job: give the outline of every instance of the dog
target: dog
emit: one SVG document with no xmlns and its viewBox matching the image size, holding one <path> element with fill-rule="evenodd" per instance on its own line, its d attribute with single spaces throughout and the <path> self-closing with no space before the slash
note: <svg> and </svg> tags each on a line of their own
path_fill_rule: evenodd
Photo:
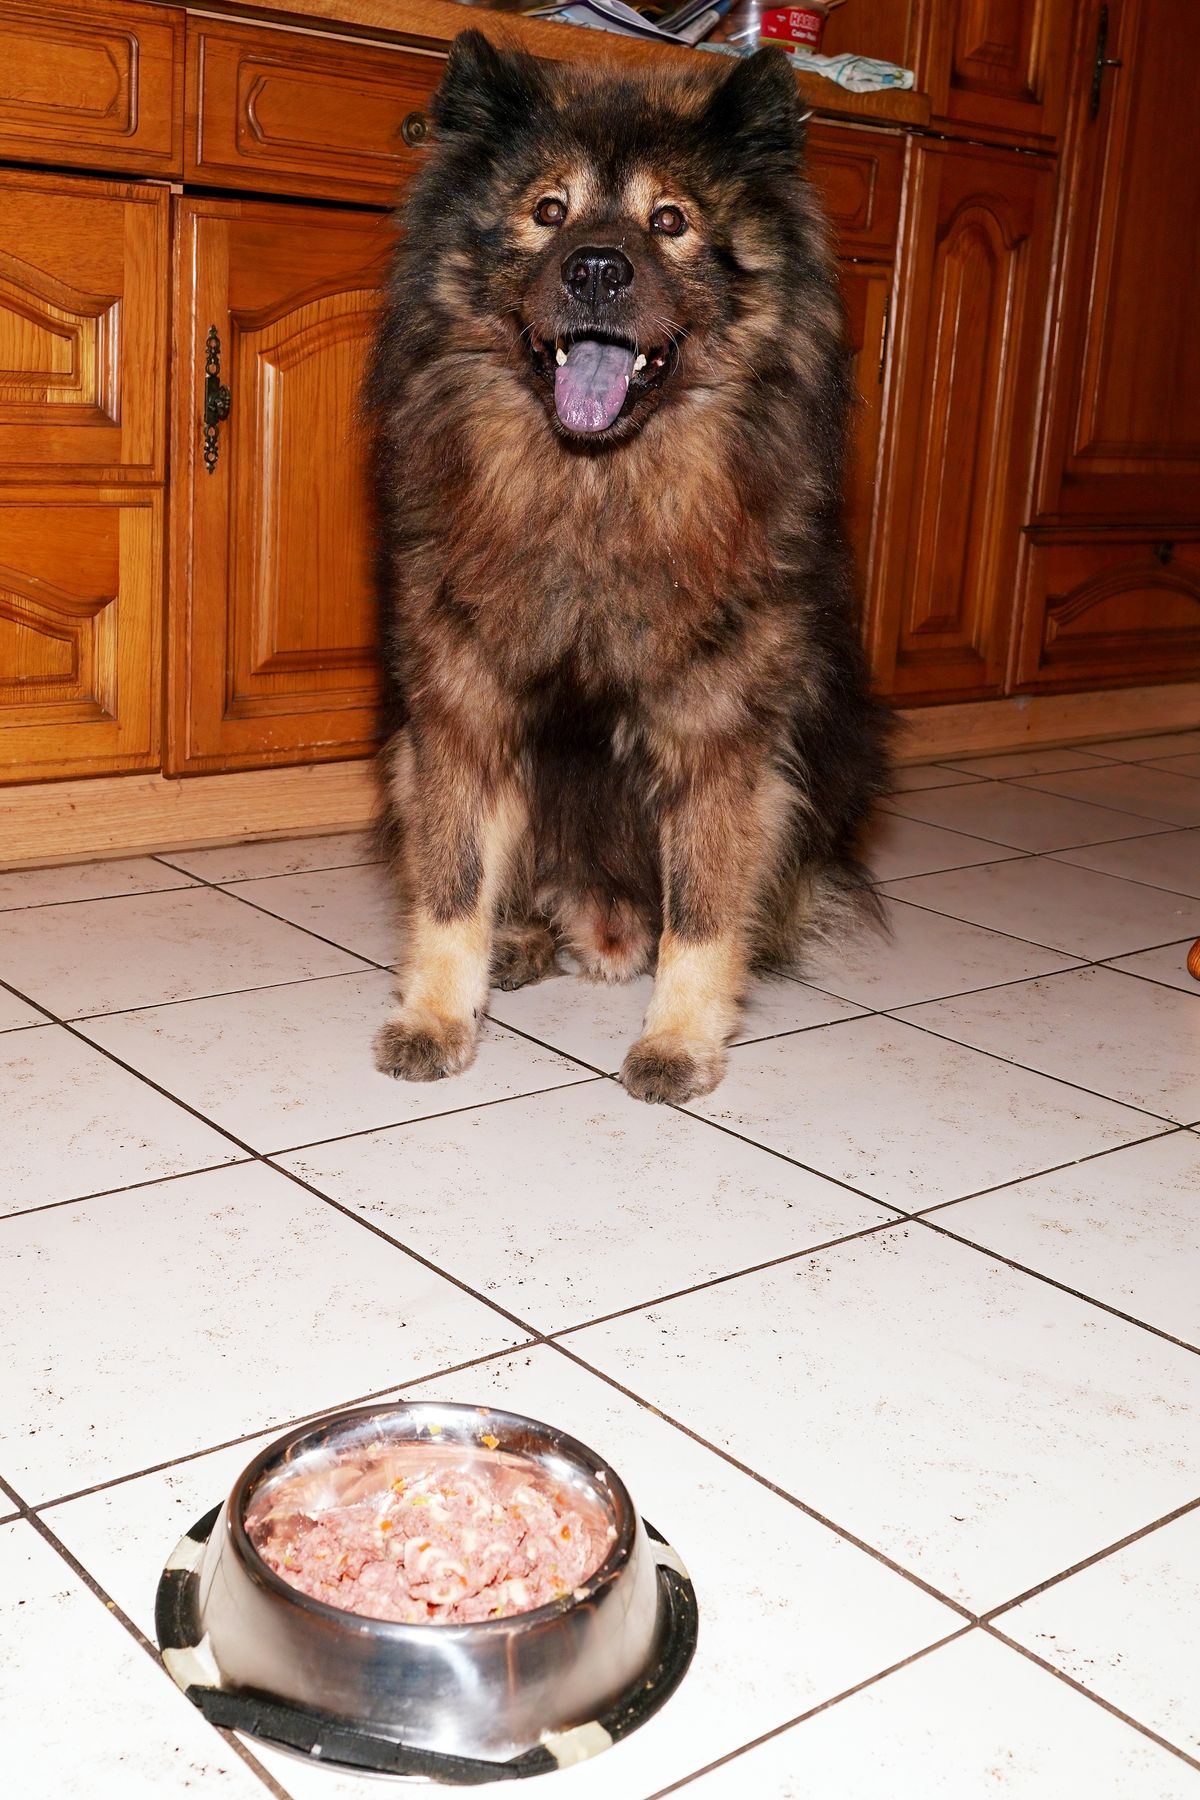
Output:
<svg viewBox="0 0 1200 1800">
<path fill-rule="evenodd" d="M 624 981 L 656 967 L 642 1033 L 626 1055 L 619 1079 L 641 1100 L 682 1104 L 719 1083 L 749 969 L 794 967 L 806 941 L 870 901 L 857 843 L 874 799 L 886 785 L 886 715 L 871 696 L 856 624 L 855 577 L 840 518 L 852 384 L 835 269 L 817 202 L 801 174 L 804 128 L 792 72 L 782 52 L 640 78 L 538 60 L 468 31 L 455 41 L 432 107 L 434 147 L 406 202 L 367 388 L 374 421 L 388 735 L 382 758 L 387 823 L 408 925 L 399 1007 L 376 1039 L 377 1067 L 408 1080 L 448 1077 L 472 1063 L 491 984 L 511 989 L 551 973 L 562 948 L 595 980 Z"/>
</svg>

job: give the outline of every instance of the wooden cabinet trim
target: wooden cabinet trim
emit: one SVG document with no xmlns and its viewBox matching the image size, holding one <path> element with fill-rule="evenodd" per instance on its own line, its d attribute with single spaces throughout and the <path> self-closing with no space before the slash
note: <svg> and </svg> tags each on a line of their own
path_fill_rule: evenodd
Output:
<svg viewBox="0 0 1200 1800">
<path fill-rule="evenodd" d="M 0 158 L 169 177 L 182 171 L 184 10 L 126 0 L 6 0 L 0 19 Z"/>
</svg>

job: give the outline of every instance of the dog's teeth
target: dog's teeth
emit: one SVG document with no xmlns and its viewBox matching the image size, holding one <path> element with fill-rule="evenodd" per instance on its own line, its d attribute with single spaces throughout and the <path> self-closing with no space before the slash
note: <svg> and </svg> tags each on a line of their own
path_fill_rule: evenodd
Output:
<svg viewBox="0 0 1200 1800">
<path fill-rule="evenodd" d="M 556 348 L 556 361 L 559 366 L 565 365 L 567 361 L 567 354 L 560 346 Z"/>
<path fill-rule="evenodd" d="M 633 369 L 635 373 L 639 371 L 646 366 L 647 359 L 644 354 L 640 354 L 636 358 L 633 365 Z"/>
</svg>

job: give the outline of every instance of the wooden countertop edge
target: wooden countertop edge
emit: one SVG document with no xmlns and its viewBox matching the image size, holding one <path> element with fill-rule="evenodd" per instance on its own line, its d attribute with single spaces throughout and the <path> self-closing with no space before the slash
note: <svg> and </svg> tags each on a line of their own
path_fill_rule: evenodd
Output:
<svg viewBox="0 0 1200 1800">
<path fill-rule="evenodd" d="M 642 67 L 694 58 L 705 53 L 573 26 L 561 25 L 442 0 L 207 0 L 193 11 L 227 14 L 242 21 L 253 19 L 401 42 L 436 51 L 443 50 L 460 31 L 476 28 L 498 44 L 519 46 L 557 60 L 594 61 L 622 67 Z M 908 126 L 928 124 L 931 108 L 927 95 L 896 89 L 872 94 L 854 94 L 821 77 L 797 71 L 796 80 L 802 97 L 819 115 L 881 125 Z"/>
</svg>

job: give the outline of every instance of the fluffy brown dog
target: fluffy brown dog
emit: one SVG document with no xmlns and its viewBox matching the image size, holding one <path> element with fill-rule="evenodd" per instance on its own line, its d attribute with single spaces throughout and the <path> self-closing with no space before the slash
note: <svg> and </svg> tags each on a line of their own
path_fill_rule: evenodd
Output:
<svg viewBox="0 0 1200 1800">
<path fill-rule="evenodd" d="M 789 64 L 774 50 L 701 72 L 635 81 L 500 52 L 474 31 L 457 40 L 433 107 L 437 144 L 407 203 L 370 389 L 379 422 L 384 630 L 393 714 L 385 761 L 389 811 L 411 926 L 400 1008 L 376 1041 L 379 1067 L 412 1080 L 452 1075 L 471 1063 L 491 981 L 510 988 L 545 975 L 565 944 L 594 978 L 626 980 L 658 962 L 652 1001 L 621 1078 L 637 1097 L 680 1103 L 717 1085 L 749 965 L 790 964 L 835 903 L 866 892 L 855 841 L 883 777 L 883 721 L 868 692 L 840 515 L 850 385 L 835 276 L 815 203 L 799 172 L 804 132 Z"/>
</svg>

